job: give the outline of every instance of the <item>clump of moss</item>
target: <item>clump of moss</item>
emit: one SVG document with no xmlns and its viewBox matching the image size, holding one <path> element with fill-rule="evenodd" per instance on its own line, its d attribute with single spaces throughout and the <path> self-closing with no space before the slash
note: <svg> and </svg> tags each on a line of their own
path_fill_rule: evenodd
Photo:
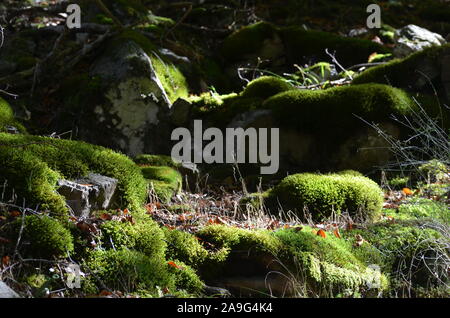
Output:
<svg viewBox="0 0 450 318">
<path fill-rule="evenodd" d="M 182 186 L 182 177 L 180 173 L 176 170 L 172 168 L 164 166 L 145 166 L 140 168 L 144 176 L 148 181 L 151 187 L 155 192 L 159 199 L 163 202 L 167 202 L 177 193 L 181 190 Z"/>
<path fill-rule="evenodd" d="M 290 262 L 290 266 L 297 266 L 297 270 L 305 273 L 308 278 L 303 280 L 315 294 L 330 296 L 330 290 L 335 295 L 343 291 L 355 293 L 365 292 L 369 292 L 369 283 L 378 283 L 377 289 L 382 291 L 388 288 L 389 282 L 386 273 L 371 270 L 367 265 L 374 264 L 382 264 L 383 259 L 381 253 L 376 249 L 369 245 L 359 248 L 355 247 L 350 241 L 339 238 L 328 232 L 325 237 L 318 236 L 315 229 L 305 226 L 300 230 L 292 229 L 275 231 L 275 236 L 281 240 L 286 247 L 288 252 L 284 255 L 283 259 Z"/>
<path fill-rule="evenodd" d="M 358 119 L 352 114 L 355 114 L 369 121 L 377 121 L 385 119 L 391 114 L 406 115 L 414 108 L 414 104 L 407 94 L 403 91 L 386 85 L 376 84 L 366 84 L 331 88 L 326 90 L 292 90 L 278 94 L 266 100 L 263 105 L 264 108 L 268 108 L 273 110 L 275 116 L 283 123 L 292 125 L 316 132 L 320 132 L 330 127 L 334 132 L 338 130 L 353 126 L 358 123 Z M 285 115 L 290 113 L 290 117 Z"/>
<path fill-rule="evenodd" d="M 353 80 L 353 84 L 374 83 L 388 84 L 395 87 L 406 88 L 411 83 L 415 83 L 421 75 L 417 74 L 416 70 L 420 69 L 420 64 L 429 63 L 439 69 L 440 56 L 450 47 L 449 43 L 445 45 L 427 48 L 421 51 L 416 52 L 402 59 L 395 59 L 385 64 L 376 66 L 368 69 L 359 75 Z"/>
<path fill-rule="evenodd" d="M 155 166 L 165 166 L 175 168 L 179 168 L 180 164 L 173 161 L 173 160 L 170 156 L 162 155 L 156 155 L 142 154 L 140 155 L 139 155 L 134 158 L 134 162 L 139 165 L 146 166 L 144 165 Z"/>
<path fill-rule="evenodd" d="M 337 172 L 336 174 L 340 175 L 344 175 L 357 176 L 355 177 L 362 176 L 360 177 L 364 176 L 363 174 L 359 172 L 354 170 L 348 169 L 349 170 L 345 170 Z"/>
<path fill-rule="evenodd" d="M 250 82 L 246 87 L 241 94 L 244 97 L 257 97 L 265 99 L 279 93 L 293 89 L 293 86 L 283 79 L 277 77 L 269 76 L 262 76 Z"/>
<path fill-rule="evenodd" d="M 195 270 L 190 266 L 179 260 L 176 259 L 172 261 L 176 266 L 169 266 L 169 271 L 174 277 L 175 283 L 175 287 L 179 290 L 184 290 L 188 292 L 198 296 L 202 292 L 205 285 L 203 281 L 199 277 Z"/>
<path fill-rule="evenodd" d="M 364 230 L 354 230 L 344 234 L 345 236 L 358 234 L 362 236 L 366 242 L 371 244 L 379 250 L 384 256 L 384 265 L 391 273 L 393 294 L 400 295 L 414 296 L 416 288 L 422 288 L 433 289 L 449 282 L 446 266 L 442 261 L 449 258 L 448 251 L 444 246 L 448 243 L 448 239 L 436 230 L 422 226 L 415 221 L 404 221 L 399 223 L 385 222 L 377 223 Z"/>
<path fill-rule="evenodd" d="M 69 179 L 83 177 L 90 171 L 118 179 L 118 195 L 122 198 L 123 206 L 135 211 L 139 211 L 146 197 L 147 185 L 139 168 L 128 157 L 105 148 L 89 144 L 83 142 L 28 135 L 13 135 L 0 133 L 0 142 L 2 146 L 0 150 L 0 157 L 3 164 L 0 168 L 2 182 L 6 179 L 11 187 L 17 194 L 26 199 L 28 204 L 40 204 L 41 209 L 50 211 L 60 216 L 67 215 L 68 211 L 63 197 L 56 192 L 58 179 Z"/>
<path fill-rule="evenodd" d="M 246 26 L 230 35 L 223 43 L 221 52 L 225 58 L 232 60 L 237 60 L 242 59 L 245 55 L 257 53 L 263 46 L 265 40 L 274 36 L 277 32 L 276 27 L 269 23 L 264 22 L 260 22 L 252 25 Z"/>
<path fill-rule="evenodd" d="M 380 45 L 369 40 L 354 38 L 344 37 L 330 33 L 312 30 L 305 30 L 299 27 L 287 27 L 285 28 L 280 28 L 280 33 L 287 51 L 297 58 L 314 56 L 320 60 L 328 60 L 329 56 L 325 52 L 326 48 L 331 53 L 335 52 L 337 59 L 345 66 L 366 62 L 370 54 L 374 52 L 383 53 L 389 53 L 388 49 Z M 300 61 L 293 61 L 298 63 Z"/>
<path fill-rule="evenodd" d="M 9 105 L 4 99 L 0 97 L 0 132 L 4 132 L 7 130 L 7 126 L 11 126 L 16 128 L 21 132 L 25 132 L 25 129 L 22 124 L 19 123 L 14 117 L 13 111 Z"/>
<path fill-rule="evenodd" d="M 448 210 L 448 206 L 444 203 L 424 198 L 412 198 L 405 201 L 399 206 L 397 210 L 393 210 L 389 209 L 384 211 L 385 214 L 394 218 L 394 220 L 405 220 L 428 219 L 434 219 L 439 221 L 445 224 L 450 224 L 450 215 Z"/>
<path fill-rule="evenodd" d="M 119 290 L 129 292 L 145 292 L 155 296 L 158 296 L 158 289 L 175 289 L 175 283 L 174 276 L 170 274 L 169 267 L 165 261 L 161 258 L 150 257 L 140 252 L 126 249 L 97 250 L 92 251 L 87 259 L 83 262 L 82 266 L 86 273 L 91 273 L 92 277 L 86 278 L 92 282 L 89 285 L 106 286 L 112 290 Z"/>
<path fill-rule="evenodd" d="M 74 250 L 73 238 L 69 230 L 64 227 L 59 221 L 47 216 L 29 215 L 31 216 L 25 216 L 23 220 L 23 232 L 21 238 L 21 252 L 25 255 L 40 258 L 49 259 L 53 257 L 68 257 Z M 21 227 L 22 227 L 22 218 L 19 218 L 11 224 L 10 231 L 11 238 L 14 242 L 18 239 Z"/>
<path fill-rule="evenodd" d="M 283 179 L 279 184 L 269 191 L 267 199 L 268 206 L 276 207 L 279 202 L 285 211 L 289 210 L 296 211 L 300 218 L 304 207 L 308 208 L 314 219 L 319 220 L 330 216 L 332 212 L 339 213 L 347 211 L 354 216 L 358 215 L 364 219 L 369 220 L 373 220 L 380 214 L 383 201 L 383 195 L 381 190 L 375 182 L 365 177 L 348 175 L 320 175 L 308 173 L 290 175 Z"/>
<path fill-rule="evenodd" d="M 128 222 L 124 223 L 119 221 L 107 221 L 101 225 L 102 237 L 102 242 L 105 247 L 112 248 L 129 248 L 140 252 L 150 257 L 157 258 L 164 258 L 166 251 L 166 243 L 164 239 L 164 233 L 156 223 L 150 219 L 144 219 L 138 218 L 135 224 Z"/>
<path fill-rule="evenodd" d="M 180 260 L 192 267 L 197 268 L 203 263 L 208 256 L 208 252 L 200 243 L 198 238 L 191 234 L 178 230 L 172 230 L 165 228 L 163 228 L 164 233 L 167 244 L 167 258 Z"/>
</svg>

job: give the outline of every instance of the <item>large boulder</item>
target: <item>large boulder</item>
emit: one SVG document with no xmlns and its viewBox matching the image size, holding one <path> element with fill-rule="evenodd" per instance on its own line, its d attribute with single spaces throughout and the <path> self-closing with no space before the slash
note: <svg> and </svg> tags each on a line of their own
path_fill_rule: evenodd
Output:
<svg viewBox="0 0 450 318">
<path fill-rule="evenodd" d="M 398 57 L 404 57 L 412 53 L 423 50 L 425 48 L 436 45 L 442 45 L 446 43 L 446 41 L 441 35 L 420 27 L 416 25 L 411 24 L 395 31 L 395 45 L 394 54 Z"/>
</svg>

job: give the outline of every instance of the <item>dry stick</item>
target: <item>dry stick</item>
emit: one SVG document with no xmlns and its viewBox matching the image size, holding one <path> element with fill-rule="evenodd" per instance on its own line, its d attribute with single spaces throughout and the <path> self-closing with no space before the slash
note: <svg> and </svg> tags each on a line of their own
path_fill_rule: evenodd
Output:
<svg viewBox="0 0 450 318">
<path fill-rule="evenodd" d="M 334 54 L 329 53 L 328 48 L 325 49 L 326 54 L 332 58 L 333 63 L 334 63 L 338 66 L 345 72 L 347 73 L 347 71 L 337 60 Z M 351 74 L 348 74 L 349 78 L 352 80 L 353 80 L 353 76 L 352 78 Z"/>
</svg>

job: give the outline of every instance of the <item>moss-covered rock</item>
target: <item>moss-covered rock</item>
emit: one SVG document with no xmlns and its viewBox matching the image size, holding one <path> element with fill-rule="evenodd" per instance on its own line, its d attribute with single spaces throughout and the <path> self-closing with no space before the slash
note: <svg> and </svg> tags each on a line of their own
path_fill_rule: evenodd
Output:
<svg viewBox="0 0 450 318">
<path fill-rule="evenodd" d="M 146 197 L 147 186 L 140 170 L 128 157 L 105 148 L 77 141 L 57 139 L 45 137 L 25 135 L 13 135 L 0 133 L 0 142 L 2 146 L 0 150 L 0 158 L 3 163 L 0 167 L 1 178 L 8 181 L 8 191 L 14 190 L 22 198 L 26 199 L 27 204 L 39 204 L 40 208 L 60 216 L 66 215 L 68 211 L 63 197 L 56 192 L 58 180 L 77 178 L 85 176 L 90 172 L 98 173 L 118 180 L 118 194 L 122 200 L 123 207 L 128 207 L 133 211 L 139 211 Z"/>
<path fill-rule="evenodd" d="M 164 233 L 167 244 L 167 258 L 180 260 L 192 267 L 196 268 L 200 267 L 205 260 L 208 256 L 208 251 L 200 244 L 199 239 L 192 234 L 178 230 L 172 230 L 165 228 L 163 228 Z"/>
<path fill-rule="evenodd" d="M 102 232 L 102 242 L 105 247 L 110 248 L 126 248 L 138 251 L 150 257 L 157 258 L 164 258 L 166 251 L 166 243 L 164 239 L 164 234 L 158 225 L 153 220 L 146 218 L 138 218 L 135 224 L 128 222 L 124 223 L 119 221 L 108 221 L 102 224 L 100 228 Z"/>
<path fill-rule="evenodd" d="M 383 53 L 389 53 L 388 49 L 380 45 L 369 40 L 365 40 L 340 36 L 330 33 L 312 30 L 305 30 L 299 27 L 278 27 L 266 22 L 260 22 L 255 24 L 244 27 L 230 35 L 224 42 L 222 49 L 222 54 L 227 58 L 233 60 L 244 60 L 247 56 L 255 55 L 263 58 L 269 58 L 273 59 L 284 54 L 288 57 L 290 62 L 300 64 L 307 61 L 304 59 L 313 58 L 319 60 L 328 60 L 329 58 L 325 52 L 327 48 L 331 53 L 336 52 L 336 56 L 339 61 L 347 66 L 367 62 L 368 56 L 374 52 Z M 286 52 L 282 51 L 284 46 Z"/>
<path fill-rule="evenodd" d="M 182 187 L 183 180 L 181 174 L 176 170 L 170 167 L 164 166 L 144 166 L 140 168 L 145 179 L 147 179 L 151 189 L 153 189 L 157 196 L 160 201 L 164 202 L 168 202 L 173 196 L 181 191 Z"/>
<path fill-rule="evenodd" d="M 250 82 L 246 87 L 241 94 L 243 97 L 250 98 L 260 98 L 265 99 L 272 96 L 277 94 L 288 90 L 293 89 L 293 86 L 283 79 L 271 76 L 263 76 Z"/>
<path fill-rule="evenodd" d="M 87 278 L 92 285 L 101 287 L 106 286 L 113 290 L 122 290 L 128 293 L 137 292 L 148 293 L 154 296 L 158 296 L 158 288 L 162 289 L 167 288 L 172 291 L 175 286 L 175 281 L 174 276 L 170 274 L 169 267 L 163 258 L 150 257 L 138 251 L 125 249 L 98 250 L 92 251 L 87 259 L 83 262 L 82 267 L 86 273 L 91 273 Z"/>
<path fill-rule="evenodd" d="M 142 166 L 165 166 L 175 168 L 181 167 L 179 163 L 174 162 L 170 156 L 162 155 L 158 155 L 142 154 L 140 155 L 139 155 L 134 158 L 134 162 L 139 165 Z"/>
<path fill-rule="evenodd" d="M 33 215 L 23 217 L 25 219 L 19 218 L 8 226 L 7 232 L 13 242 L 16 242 L 20 236 L 20 253 L 24 256 L 29 256 L 37 258 L 49 259 L 53 257 L 68 257 L 74 250 L 73 238 L 69 230 L 64 227 L 59 221 L 47 216 Z M 23 231 L 21 234 L 20 232 L 23 224 Z"/>
<path fill-rule="evenodd" d="M 448 278 L 446 262 L 449 258 L 448 245 L 448 238 L 436 230 L 426 226 L 426 222 L 417 222 L 417 220 L 409 220 L 396 223 L 388 222 L 382 222 L 373 225 L 364 230 L 355 230 L 343 234 L 354 236 L 358 234 L 368 243 L 377 248 L 382 254 L 384 258 L 383 265 L 383 269 L 391 272 L 392 290 L 393 295 L 406 297 L 414 297 L 424 288 L 429 291 L 442 289 L 440 287 L 448 286 Z M 440 296 L 446 295 L 444 291 Z"/>
<path fill-rule="evenodd" d="M 359 217 L 366 220 L 375 220 L 380 213 L 383 201 L 383 195 L 379 186 L 373 181 L 365 177 L 359 176 L 331 174 L 329 175 L 321 175 L 306 173 L 288 176 L 272 189 L 268 191 L 266 201 L 271 210 L 276 214 L 279 203 L 285 212 L 289 210 L 296 211 L 297 215 L 303 218 L 303 210 L 306 206 L 314 219 L 319 220 L 329 216 L 334 212 L 339 213 L 348 211 L 352 216 Z"/>
<path fill-rule="evenodd" d="M 219 225 L 213 225 L 200 230 L 197 235 L 216 248 L 228 250 L 227 258 L 215 264 L 214 268 L 209 268 L 206 277 L 218 281 L 222 280 L 225 285 L 231 282 L 240 283 L 237 279 L 233 280 L 233 276 L 240 277 L 243 289 L 257 283 L 258 277 L 262 277 L 269 282 L 268 273 L 280 273 L 275 280 L 270 283 L 273 292 L 282 294 L 286 292 L 291 295 L 300 296 L 299 290 L 303 291 L 302 296 L 318 295 L 331 297 L 347 291 L 348 296 L 359 293 L 370 294 L 370 284 L 379 284 L 373 289 L 377 292 L 384 291 L 388 288 L 389 282 L 386 273 L 371 269 L 370 264 L 380 264 L 383 260 L 380 252 L 368 244 L 361 248 L 354 247 L 352 241 L 347 241 L 336 237 L 330 233 L 324 237 L 317 235 L 315 230 L 306 226 L 287 230 L 283 229 L 274 232 L 265 230 L 248 230 Z M 261 284 L 259 292 L 266 292 L 267 285 Z"/>
<path fill-rule="evenodd" d="M 21 132 L 25 132 L 25 129 L 22 124 L 17 121 L 14 116 L 14 114 L 11 108 L 7 102 L 2 98 L 0 96 L 0 132 L 4 132 L 7 131 L 7 127 L 10 126 L 14 127 L 20 131 Z"/>
</svg>

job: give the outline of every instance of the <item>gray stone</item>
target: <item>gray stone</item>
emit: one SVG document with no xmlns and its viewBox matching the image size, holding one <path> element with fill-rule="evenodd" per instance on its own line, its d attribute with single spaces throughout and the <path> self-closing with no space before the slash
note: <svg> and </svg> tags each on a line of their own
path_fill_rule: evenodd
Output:
<svg viewBox="0 0 450 318">
<path fill-rule="evenodd" d="M 400 29 L 396 30 L 395 37 L 395 42 L 394 55 L 398 57 L 403 57 L 415 52 L 422 50 L 427 47 L 435 45 L 441 45 L 446 43 L 446 41 L 440 34 L 434 33 L 428 30 L 412 24 L 404 27 Z"/>
<path fill-rule="evenodd" d="M 67 203 L 72 210 L 73 214 L 79 217 L 88 218 L 92 210 L 108 209 L 114 202 L 114 196 L 118 181 L 116 179 L 104 176 L 98 174 L 90 173 L 87 177 L 73 181 L 65 180 L 58 180 L 58 192 L 65 197 Z"/>
<path fill-rule="evenodd" d="M 114 149 L 119 149 L 130 156 L 145 153 L 156 152 L 157 150 L 152 148 L 159 132 L 156 127 L 160 122 L 159 118 L 160 112 L 165 113 L 169 111 L 171 104 L 167 95 L 154 69 L 150 58 L 141 47 L 132 41 L 125 41 L 123 45 L 107 52 L 94 63 L 90 71 L 90 76 L 99 76 L 107 85 L 104 96 L 105 102 L 99 105 L 93 105 L 94 115 L 90 119 L 96 121 L 86 125 L 95 125 L 105 132 L 101 134 L 93 133 L 91 129 L 80 130 L 80 134 L 88 134 L 80 137 L 93 143 L 105 145 Z M 112 136 L 106 139 L 105 136 Z"/>
<path fill-rule="evenodd" d="M 0 281 L 0 298 L 20 298 L 20 297 L 17 293 L 4 283 L 5 282 Z"/>
<path fill-rule="evenodd" d="M 170 119 L 173 124 L 177 126 L 187 126 L 190 118 L 190 116 L 192 105 L 187 101 L 183 99 L 178 99 L 173 103 L 170 114 Z"/>
</svg>

